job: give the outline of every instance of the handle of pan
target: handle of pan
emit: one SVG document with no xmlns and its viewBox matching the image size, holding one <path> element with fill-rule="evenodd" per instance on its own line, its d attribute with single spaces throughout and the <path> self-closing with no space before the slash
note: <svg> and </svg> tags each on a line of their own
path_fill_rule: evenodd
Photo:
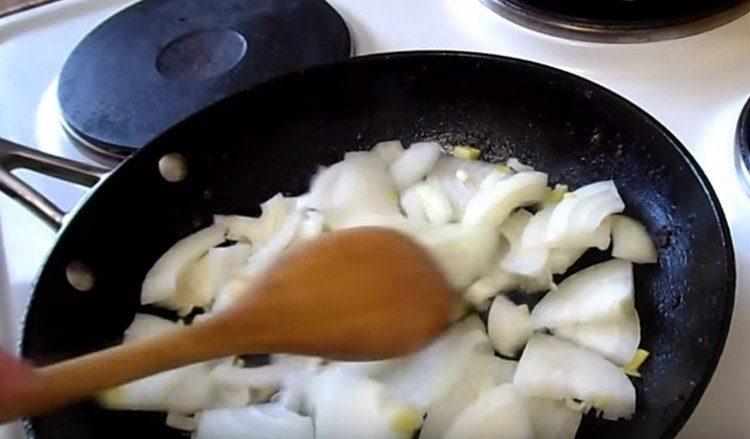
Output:
<svg viewBox="0 0 750 439">
<path fill-rule="evenodd" d="M 51 227 L 57 230 L 62 226 L 66 213 L 56 205 L 32 187 L 10 172 L 15 169 L 26 169 L 38 172 L 59 179 L 89 187 L 97 183 L 109 170 L 98 166 L 90 165 L 63 158 L 58 157 L 25 147 L 4 139 L 0 138 L 0 191 L 22 204 Z"/>
</svg>

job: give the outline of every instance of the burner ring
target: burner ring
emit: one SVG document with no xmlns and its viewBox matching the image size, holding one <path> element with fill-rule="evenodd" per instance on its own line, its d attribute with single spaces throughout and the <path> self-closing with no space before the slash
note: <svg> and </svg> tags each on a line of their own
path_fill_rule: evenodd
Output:
<svg viewBox="0 0 750 439">
<path fill-rule="evenodd" d="M 750 196 L 750 98 L 749 98 L 742 111 L 739 119 L 736 133 L 735 164 L 742 185 L 746 193 Z"/>
<path fill-rule="evenodd" d="M 207 29 L 193 30 L 179 36 L 166 45 L 157 57 L 156 66 L 159 73 L 167 79 L 181 80 L 190 79 L 206 79 L 218 76 L 228 71 L 240 62 L 247 52 L 247 42 L 244 36 L 231 29 Z"/>
<path fill-rule="evenodd" d="M 479 0 L 486 6 L 499 15 L 521 26 L 546 34 L 558 37 L 582 41 L 609 43 L 639 43 L 660 41 L 680 38 L 704 32 L 728 23 L 750 11 L 750 0 L 732 0 L 725 2 L 725 6 L 704 12 L 667 19 L 639 20 L 600 20 L 559 13 L 525 4 L 523 0 Z"/>
</svg>

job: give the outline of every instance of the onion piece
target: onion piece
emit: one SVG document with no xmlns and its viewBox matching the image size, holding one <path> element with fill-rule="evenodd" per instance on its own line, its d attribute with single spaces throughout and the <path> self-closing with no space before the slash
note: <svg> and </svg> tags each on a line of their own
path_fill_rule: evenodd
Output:
<svg viewBox="0 0 750 439">
<path fill-rule="evenodd" d="M 420 412 L 388 391 L 382 384 L 362 376 L 350 373 L 339 367 L 330 367 L 314 377 L 309 383 L 305 405 L 314 418 L 315 438 L 343 438 L 350 437 L 380 439 L 402 439 L 408 437 L 421 426 L 422 420 Z"/>
<path fill-rule="evenodd" d="M 178 280 L 183 271 L 193 262 L 197 260 L 211 249 L 225 240 L 226 228 L 215 225 L 203 229 L 182 239 L 175 244 L 160 257 L 146 275 L 141 289 L 141 304 L 150 304 L 170 300 L 178 295 Z"/>
<path fill-rule="evenodd" d="M 428 177 L 439 186 L 450 202 L 453 210 L 457 217 L 462 216 L 466 205 L 478 190 L 484 181 L 491 175 L 495 175 L 494 181 L 509 177 L 510 173 L 502 173 L 495 169 L 495 165 L 480 161 L 459 159 L 453 157 L 441 156 Z"/>
<path fill-rule="evenodd" d="M 462 219 L 462 223 L 469 226 L 484 225 L 494 227 L 499 227 L 515 208 L 534 203 L 542 199 L 547 191 L 547 175 L 540 172 L 524 172 L 508 177 L 480 190 L 471 199 L 466 206 L 466 210 Z"/>
<path fill-rule="evenodd" d="M 189 414 L 202 410 L 217 407 L 246 405 L 250 402 L 247 390 L 238 388 L 224 389 L 217 387 L 209 376 L 211 366 L 207 363 L 198 363 L 157 374 L 113 388 L 99 394 L 97 398 L 100 404 L 109 409 L 122 410 L 134 410 L 165 411 Z"/>
<path fill-rule="evenodd" d="M 564 401 L 558 401 L 542 398 L 530 397 L 526 399 L 526 405 L 527 413 L 531 422 L 534 439 L 574 439 L 580 424 L 583 415 L 580 411 L 571 409 Z"/>
<path fill-rule="evenodd" d="M 645 227 L 639 222 L 633 219 L 623 215 L 614 215 L 612 219 L 612 238 L 613 244 L 611 256 L 640 264 L 653 263 L 657 262 L 658 256 L 655 244 Z"/>
<path fill-rule="evenodd" d="M 383 161 L 375 154 L 368 152 L 361 152 L 319 172 L 313 180 L 310 192 L 306 202 L 308 207 L 317 210 L 324 218 L 331 229 L 337 229 L 352 216 L 364 214 L 400 214 L 397 193 L 391 175 Z"/>
<path fill-rule="evenodd" d="M 441 154 L 441 149 L 440 145 L 434 142 L 421 142 L 412 144 L 390 167 L 390 170 L 397 189 L 402 190 L 412 185 L 426 176 L 433 169 Z"/>
<path fill-rule="evenodd" d="M 478 160 L 481 154 L 481 150 L 477 148 L 472 147 L 463 145 L 459 145 L 454 147 L 451 151 L 451 155 L 454 157 L 465 160 Z"/>
<path fill-rule="evenodd" d="M 165 420 L 165 424 L 169 427 L 180 430 L 187 431 L 192 431 L 196 430 L 197 426 L 197 421 L 196 417 L 183 415 L 175 412 L 169 412 Z"/>
<path fill-rule="evenodd" d="M 488 439 L 501 437 L 506 438 L 533 438 L 532 426 L 526 411 L 524 397 L 510 384 L 502 384 L 496 388 L 482 394 L 458 416 L 454 423 L 447 430 L 442 438 L 449 439 L 463 439 L 467 438 Z"/>
<path fill-rule="evenodd" d="M 290 211 L 294 209 L 297 202 L 296 198 L 286 198 L 282 194 L 278 193 L 260 205 L 262 213 L 259 218 L 248 217 L 233 215 L 214 215 L 214 224 L 223 226 L 227 228 L 227 239 L 252 243 L 254 251 L 266 244 L 281 226 Z"/>
<path fill-rule="evenodd" d="M 460 380 L 440 399 L 431 405 L 419 436 L 420 439 L 436 439 L 440 438 L 465 408 L 477 399 L 480 394 L 490 390 L 502 383 L 510 382 L 517 363 L 495 357 L 491 351 L 475 353 L 474 359 L 468 363 Z"/>
<path fill-rule="evenodd" d="M 574 399 L 584 401 L 584 407 L 593 407 L 602 412 L 603 419 L 614 420 L 631 417 L 635 412 L 635 388 L 623 371 L 598 354 L 555 337 L 537 333 L 528 343 L 521 357 L 512 383 L 526 395 L 557 400 Z"/>
<path fill-rule="evenodd" d="M 477 351 L 484 351 L 486 355 L 491 355 L 491 348 L 482 321 L 476 316 L 471 316 L 453 326 L 439 338 L 425 348 L 406 357 L 367 364 L 356 363 L 351 367 L 362 372 L 368 373 L 370 377 L 384 384 L 388 389 L 424 413 L 437 401 L 443 398 L 452 387 L 461 380 L 465 370 L 475 358 Z"/>
<path fill-rule="evenodd" d="M 512 291 L 518 288 L 520 284 L 519 277 L 502 269 L 499 265 L 497 265 L 467 288 L 463 295 L 464 299 L 471 303 L 476 307 L 480 309 L 484 309 L 490 305 L 486 301 L 497 295 Z"/>
<path fill-rule="evenodd" d="M 570 276 L 560 283 L 557 289 L 550 292 L 536 305 L 531 315 L 536 329 L 547 328 L 557 328 L 564 325 L 591 322 L 605 322 L 613 318 L 617 318 L 624 311 L 634 306 L 634 288 L 631 262 L 614 259 L 582 270 Z"/>
<path fill-rule="evenodd" d="M 515 357 L 532 336 L 534 331 L 533 325 L 527 304 L 517 305 L 504 296 L 496 296 L 492 303 L 488 316 L 488 334 L 494 348 L 501 354 L 507 357 Z"/>
<path fill-rule="evenodd" d="M 500 231 L 510 244 L 510 251 L 500 260 L 500 266 L 506 271 L 528 277 L 549 277 L 548 258 L 548 252 L 545 248 L 537 247 L 529 247 L 524 244 L 522 236 L 534 215 L 524 209 L 520 209 L 507 218 L 507 219 L 500 227 Z"/>
<path fill-rule="evenodd" d="M 378 142 L 372 149 L 372 152 L 376 154 L 387 166 L 391 166 L 394 162 L 398 160 L 405 151 L 401 141 L 397 140 Z"/>
<path fill-rule="evenodd" d="M 624 204 L 613 181 L 609 180 L 590 184 L 564 196 L 562 201 L 556 205 L 549 219 L 545 237 L 547 245 L 551 247 L 580 247 L 597 229 L 602 223 L 606 217 L 614 213 L 622 212 Z"/>
<path fill-rule="evenodd" d="M 252 251 L 251 245 L 243 243 L 238 243 L 231 246 L 214 248 L 205 255 L 185 269 L 178 280 L 178 294 L 167 300 L 159 302 L 159 305 L 169 309 L 177 310 L 180 315 L 187 315 L 196 307 L 207 308 L 223 285 L 246 263 Z"/>
<path fill-rule="evenodd" d="M 123 343 L 127 343 L 132 341 L 141 340 L 160 335 L 166 332 L 183 326 L 179 323 L 156 316 L 142 313 L 136 313 L 132 322 L 129 327 L 125 330 L 124 335 Z"/>
<path fill-rule="evenodd" d="M 513 157 L 508 159 L 506 163 L 509 168 L 518 173 L 525 172 L 532 172 L 536 170 L 532 166 L 526 165 L 522 163 L 516 158 Z"/>
<path fill-rule="evenodd" d="M 200 415 L 197 432 L 193 435 L 195 439 L 266 439 L 273 438 L 306 439 L 314 439 L 312 419 L 290 411 L 277 404 L 264 404 L 254 406 L 217 409 L 204 412 Z"/>
<path fill-rule="evenodd" d="M 470 285 L 490 268 L 491 264 L 495 261 L 500 249 L 500 238 L 493 229 L 479 225 L 475 226 L 467 226 L 460 224 L 449 224 L 441 226 L 434 226 L 415 231 L 413 235 L 416 240 L 428 249 L 439 265 L 453 288 L 461 291 Z"/>
<path fill-rule="evenodd" d="M 635 355 L 641 338 L 639 317 L 634 306 L 624 309 L 621 315 L 613 317 L 606 321 L 564 325 L 553 329 L 552 332 L 557 336 L 571 341 L 581 346 L 597 352 L 616 364 L 622 366 L 627 365 Z"/>
</svg>

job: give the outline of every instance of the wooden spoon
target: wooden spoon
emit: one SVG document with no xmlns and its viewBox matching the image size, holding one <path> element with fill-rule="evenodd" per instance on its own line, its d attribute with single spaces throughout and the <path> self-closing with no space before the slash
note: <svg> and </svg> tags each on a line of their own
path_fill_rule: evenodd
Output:
<svg viewBox="0 0 750 439">
<path fill-rule="evenodd" d="M 159 372 L 196 362 L 233 355 L 256 353 L 288 353 L 313 355 L 337 359 L 381 359 L 405 354 L 424 346 L 447 325 L 452 294 L 442 274 L 425 250 L 400 233 L 376 227 L 362 227 L 330 233 L 282 256 L 232 308 L 187 327 L 176 329 L 165 334 L 115 347 L 35 370 L 29 390 L 0 409 L 0 423 L 25 415 L 33 416 L 82 399 L 114 386 Z"/>
</svg>

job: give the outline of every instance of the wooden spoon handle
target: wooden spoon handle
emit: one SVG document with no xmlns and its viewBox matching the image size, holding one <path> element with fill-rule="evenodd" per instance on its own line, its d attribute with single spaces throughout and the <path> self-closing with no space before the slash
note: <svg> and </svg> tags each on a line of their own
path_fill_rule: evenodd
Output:
<svg viewBox="0 0 750 439">
<path fill-rule="evenodd" d="M 35 370 L 31 386 L 18 397 L 0 407 L 0 424 L 22 416 L 34 416 L 81 400 L 118 385 L 159 372 L 217 356 L 221 352 L 216 352 L 211 343 L 203 343 L 206 337 L 205 327 L 200 330 L 186 328 L 152 338 L 117 346 Z"/>
</svg>

